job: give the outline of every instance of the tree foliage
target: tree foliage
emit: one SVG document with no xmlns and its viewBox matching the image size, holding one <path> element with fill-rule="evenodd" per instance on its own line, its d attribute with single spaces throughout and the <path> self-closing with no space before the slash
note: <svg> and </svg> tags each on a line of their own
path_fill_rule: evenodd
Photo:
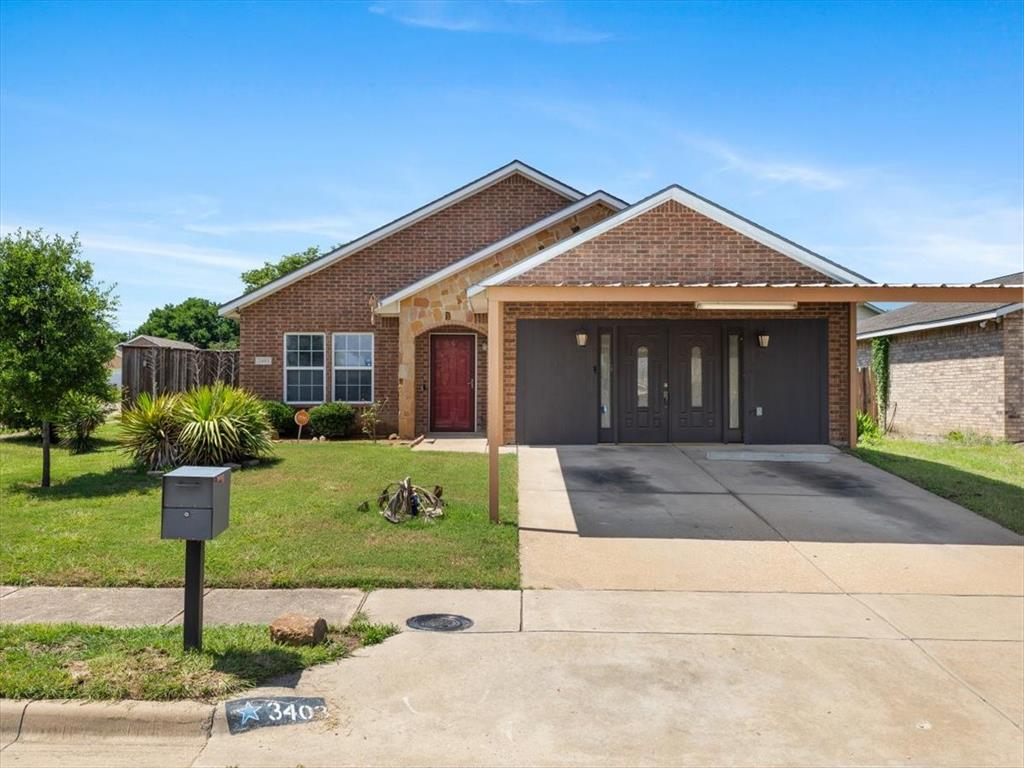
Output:
<svg viewBox="0 0 1024 768">
<path fill-rule="evenodd" d="M 22 413 L 43 427 L 43 486 L 49 486 L 49 425 L 57 416 L 61 403 L 70 392 L 103 398 L 108 392 L 106 364 L 114 355 L 115 334 L 111 324 L 117 303 L 112 291 L 95 283 L 92 264 L 79 257 L 81 249 L 77 236 L 65 239 L 58 235 L 47 237 L 40 231 L 19 230 L 0 239 L 0 397 L 6 409 Z"/>
<path fill-rule="evenodd" d="M 200 348 L 233 349 L 238 347 L 239 331 L 237 321 L 219 316 L 217 303 L 207 299 L 191 297 L 178 304 L 168 304 L 163 307 L 152 310 L 145 322 L 136 329 L 135 335 L 143 334 L 189 342 Z"/>
<path fill-rule="evenodd" d="M 871 368 L 875 379 L 876 393 L 876 399 L 880 421 L 884 431 L 888 429 L 888 411 L 890 388 L 889 348 L 890 344 L 889 336 L 874 337 L 871 341 Z"/>
<path fill-rule="evenodd" d="M 241 276 L 245 289 L 245 294 L 255 290 L 317 259 L 322 255 L 319 246 L 311 246 L 303 251 L 283 256 L 276 262 L 266 261 L 262 267 L 243 272 Z"/>
</svg>

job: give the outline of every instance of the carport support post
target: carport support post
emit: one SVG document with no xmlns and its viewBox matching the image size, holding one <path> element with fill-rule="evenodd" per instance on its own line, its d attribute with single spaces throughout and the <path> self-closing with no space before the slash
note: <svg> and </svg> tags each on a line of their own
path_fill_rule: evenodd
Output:
<svg viewBox="0 0 1024 768">
<path fill-rule="evenodd" d="M 857 388 L 859 384 L 859 378 L 857 374 L 857 316 L 858 304 L 851 302 L 849 305 L 849 350 L 848 371 L 849 421 L 848 425 L 849 435 L 848 442 L 851 449 L 857 445 L 857 410 L 859 403 L 857 395 Z"/>
<path fill-rule="evenodd" d="M 503 441 L 503 394 L 504 378 L 503 374 L 504 328 L 503 315 L 504 303 L 499 301 L 488 301 L 487 400 L 487 437 L 489 464 L 489 514 L 492 523 L 499 523 L 499 449 Z"/>
</svg>

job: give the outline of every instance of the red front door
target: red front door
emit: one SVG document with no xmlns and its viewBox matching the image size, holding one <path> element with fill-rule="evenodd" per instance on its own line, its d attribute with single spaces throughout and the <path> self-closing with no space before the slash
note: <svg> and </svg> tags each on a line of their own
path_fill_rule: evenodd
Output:
<svg viewBox="0 0 1024 768">
<path fill-rule="evenodd" d="M 475 429 L 475 335 L 445 335 L 439 334 L 431 336 L 431 406 L 430 427 L 432 431 L 470 432 Z"/>
</svg>

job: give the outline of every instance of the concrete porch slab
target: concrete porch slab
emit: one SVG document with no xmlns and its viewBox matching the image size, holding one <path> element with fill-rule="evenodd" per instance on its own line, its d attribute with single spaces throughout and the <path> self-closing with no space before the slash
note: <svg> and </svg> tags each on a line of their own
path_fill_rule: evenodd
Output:
<svg viewBox="0 0 1024 768">
<path fill-rule="evenodd" d="M 779 635 L 812 637 L 901 638 L 901 634 L 852 597 L 839 594 L 805 594 L 749 593 L 528 590 L 523 592 L 523 631 L 643 632 L 695 634 Z"/>
<path fill-rule="evenodd" d="M 24 587 L 0 599 L 0 623 L 64 622 L 126 626 L 160 625 L 171 621 L 183 608 L 183 590 L 178 588 L 98 588 L 76 587 Z"/>
<path fill-rule="evenodd" d="M 383 589 L 370 592 L 362 609 L 374 622 L 393 623 L 404 632 L 414 632 L 406 626 L 406 619 L 419 614 L 434 613 L 451 613 L 463 615 L 473 620 L 474 625 L 463 632 L 518 632 L 520 627 L 520 590 L 392 589 Z"/>
<path fill-rule="evenodd" d="M 950 639 L 1024 642 L 1024 598 L 1004 596 L 970 596 L 902 594 L 886 595 L 857 595 L 859 600 L 911 638 L 924 639 Z"/>
</svg>

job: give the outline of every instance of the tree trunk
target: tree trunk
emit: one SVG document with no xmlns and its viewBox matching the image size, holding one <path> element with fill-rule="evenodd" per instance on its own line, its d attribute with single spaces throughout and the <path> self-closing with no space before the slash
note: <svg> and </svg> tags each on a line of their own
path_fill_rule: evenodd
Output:
<svg viewBox="0 0 1024 768">
<path fill-rule="evenodd" d="M 50 487 L 50 446 L 51 438 L 50 421 L 43 421 L 42 426 L 43 467 L 41 487 L 46 488 Z"/>
</svg>

